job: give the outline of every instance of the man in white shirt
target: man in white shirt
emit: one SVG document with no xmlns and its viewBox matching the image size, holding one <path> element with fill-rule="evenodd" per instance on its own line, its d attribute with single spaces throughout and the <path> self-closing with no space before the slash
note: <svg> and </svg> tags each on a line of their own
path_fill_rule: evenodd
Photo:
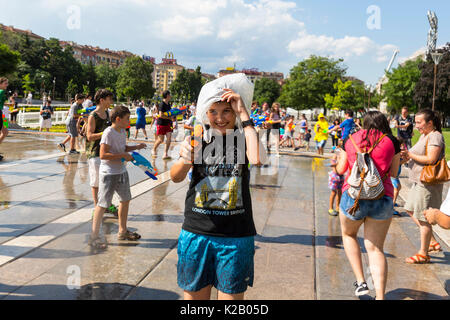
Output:
<svg viewBox="0 0 450 320">
<path fill-rule="evenodd" d="M 438 224 L 441 227 L 445 229 L 450 229 L 450 188 L 446 198 L 442 204 L 441 205 L 440 209 L 430 208 L 424 211 L 424 215 L 429 223 L 432 225 Z"/>
<path fill-rule="evenodd" d="M 83 109 L 86 109 L 92 106 L 93 106 L 92 97 L 91 95 L 88 95 L 86 99 L 84 101 L 82 105 L 83 105 Z"/>
</svg>

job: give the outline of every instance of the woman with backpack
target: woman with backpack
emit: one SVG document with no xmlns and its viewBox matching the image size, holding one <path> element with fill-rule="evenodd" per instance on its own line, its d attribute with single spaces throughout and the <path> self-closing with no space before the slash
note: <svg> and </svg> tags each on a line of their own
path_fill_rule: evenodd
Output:
<svg viewBox="0 0 450 320">
<path fill-rule="evenodd" d="M 344 184 L 342 198 L 340 204 L 340 218 L 343 243 L 345 251 L 356 277 L 355 287 L 355 296 L 367 295 L 369 290 L 364 277 L 360 247 L 357 238 L 358 229 L 364 224 L 364 244 L 368 254 L 370 268 L 376 292 L 376 299 L 384 300 L 387 277 L 387 262 L 383 250 L 384 243 L 393 215 L 393 187 L 390 176 L 396 176 L 400 162 L 400 144 L 392 134 L 389 124 L 385 116 L 380 111 L 370 111 L 365 115 L 363 129 L 351 135 L 344 141 L 343 150 L 339 155 L 336 171 L 342 175 L 349 171 Z M 365 183 L 364 178 L 371 184 Z M 362 178 L 360 172 L 364 172 Z M 358 181 L 359 185 L 354 182 Z"/>
<path fill-rule="evenodd" d="M 409 150 L 402 152 L 402 156 L 409 161 L 408 166 L 410 170 L 409 179 L 412 183 L 404 208 L 418 226 L 420 230 L 421 247 L 418 252 L 405 260 L 406 263 L 415 264 L 430 263 L 430 257 L 427 253 L 434 252 L 438 252 L 441 250 L 440 245 L 433 236 L 432 228 L 423 214 L 424 211 L 430 208 L 439 208 L 442 202 L 443 182 L 429 182 L 422 181 L 421 176 L 422 171 L 426 165 L 433 165 L 445 158 L 445 143 L 441 127 L 441 121 L 438 115 L 430 109 L 421 109 L 415 116 L 415 121 L 416 127 L 421 135 L 417 143 Z"/>
</svg>

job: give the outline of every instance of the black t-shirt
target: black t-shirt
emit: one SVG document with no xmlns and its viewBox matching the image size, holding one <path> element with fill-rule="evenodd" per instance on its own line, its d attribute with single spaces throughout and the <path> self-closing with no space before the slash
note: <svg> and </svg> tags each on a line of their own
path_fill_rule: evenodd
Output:
<svg viewBox="0 0 450 320">
<path fill-rule="evenodd" d="M 410 139 L 412 138 L 413 130 L 413 122 L 412 118 L 408 115 L 405 120 L 401 115 L 396 118 L 396 121 L 397 119 L 399 125 L 407 125 L 405 124 L 409 123 L 411 124 L 406 128 L 398 128 L 398 136 L 404 139 Z"/>
<path fill-rule="evenodd" d="M 167 112 L 171 110 L 171 106 L 170 104 L 166 104 L 163 100 L 158 106 L 158 112 Z M 170 126 L 172 125 L 172 120 L 168 119 L 157 118 L 157 125 Z"/>
<path fill-rule="evenodd" d="M 53 111 L 53 107 L 51 106 L 43 106 L 42 109 L 44 111 L 41 116 L 44 118 L 42 119 L 49 119 L 51 118 L 51 114 Z"/>
<path fill-rule="evenodd" d="M 238 148 L 238 138 L 234 137 L 234 144 L 227 147 L 225 136 L 223 140 L 222 155 L 217 154 L 210 149 L 215 141 L 215 136 L 208 145 L 203 139 L 202 151 L 204 155 L 209 154 L 213 156 L 208 158 L 203 157 L 203 164 L 193 164 L 192 179 L 185 199 L 185 220 L 182 228 L 190 232 L 207 235 L 225 237 L 243 237 L 257 235 L 253 219 L 250 189 L 250 172 L 248 166 L 248 160 L 246 156 L 246 147 Z"/>
</svg>

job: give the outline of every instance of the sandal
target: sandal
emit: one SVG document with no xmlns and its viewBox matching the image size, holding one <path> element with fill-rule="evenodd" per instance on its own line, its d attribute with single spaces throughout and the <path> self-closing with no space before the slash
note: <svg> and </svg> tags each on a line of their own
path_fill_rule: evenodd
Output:
<svg viewBox="0 0 450 320">
<path fill-rule="evenodd" d="M 439 243 L 437 242 L 433 242 L 432 244 L 431 242 L 428 250 L 428 252 L 439 252 L 441 251 L 441 247 Z"/>
<path fill-rule="evenodd" d="M 406 259 L 405 262 L 411 264 L 423 264 L 430 263 L 431 257 L 427 255 L 428 256 L 424 256 L 419 254 L 416 254 Z"/>
<path fill-rule="evenodd" d="M 101 240 L 100 237 L 93 238 L 89 237 L 89 239 L 88 244 L 92 247 L 96 249 L 106 249 L 107 247 L 107 243 Z"/>
<path fill-rule="evenodd" d="M 142 237 L 138 233 L 127 230 L 125 233 L 119 233 L 118 236 L 118 240 L 123 240 L 136 241 L 140 239 Z"/>
</svg>

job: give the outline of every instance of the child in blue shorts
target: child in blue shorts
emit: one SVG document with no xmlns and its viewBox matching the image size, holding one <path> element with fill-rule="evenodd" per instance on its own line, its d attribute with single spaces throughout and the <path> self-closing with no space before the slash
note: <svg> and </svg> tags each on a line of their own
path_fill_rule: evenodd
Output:
<svg viewBox="0 0 450 320">
<path fill-rule="evenodd" d="M 247 164 L 259 164 L 259 150 L 263 155 L 264 149 L 258 140 L 256 131 L 249 116 L 253 92 L 253 84 L 242 74 L 235 74 L 219 78 L 204 85 L 199 96 L 197 110 L 197 120 L 204 130 L 196 140 L 186 137 L 180 147 L 180 158 L 171 168 L 170 175 L 173 182 L 177 183 L 183 181 L 192 167 L 192 176 L 185 202 L 185 217 L 178 243 L 177 282 L 184 291 L 184 298 L 188 300 L 209 300 L 213 285 L 218 291 L 218 299 L 243 299 L 248 286 L 253 286 L 254 270 L 254 238 L 256 231 L 252 215 L 252 208 L 250 190 L 250 171 Z"/>
</svg>

